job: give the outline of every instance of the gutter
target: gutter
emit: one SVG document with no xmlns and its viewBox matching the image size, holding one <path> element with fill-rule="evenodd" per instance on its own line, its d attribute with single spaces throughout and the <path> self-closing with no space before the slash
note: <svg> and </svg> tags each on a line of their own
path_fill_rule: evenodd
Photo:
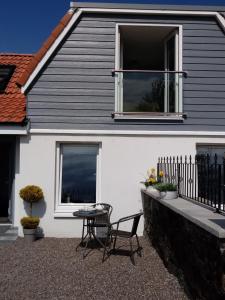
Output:
<svg viewBox="0 0 225 300">
<path fill-rule="evenodd" d="M 0 125 L 0 136 L 3 135 L 28 135 L 30 128 L 30 120 L 25 118 L 21 123 L 5 122 L 1 122 Z"/>
<path fill-rule="evenodd" d="M 0 125 L 0 136 L 3 135 L 28 135 L 28 129 L 21 126 L 21 127 L 13 125 Z"/>
</svg>

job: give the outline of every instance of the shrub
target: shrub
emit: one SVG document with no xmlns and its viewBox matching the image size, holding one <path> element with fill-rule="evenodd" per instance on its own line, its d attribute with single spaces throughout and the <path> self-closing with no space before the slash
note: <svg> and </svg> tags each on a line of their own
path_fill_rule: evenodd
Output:
<svg viewBox="0 0 225 300">
<path fill-rule="evenodd" d="M 43 199 L 43 192 L 41 188 L 37 186 L 33 185 L 29 185 L 21 189 L 19 194 L 22 199 L 27 202 L 31 203 L 37 202 L 42 199 Z"/>
<path fill-rule="evenodd" d="M 23 217 L 20 221 L 23 228 L 26 229 L 36 229 L 38 227 L 40 220 L 38 217 Z"/>
<path fill-rule="evenodd" d="M 33 185 L 28 185 L 20 190 L 19 194 L 22 199 L 30 204 L 30 213 L 32 217 L 32 207 L 33 203 L 40 201 L 44 197 L 42 189 L 40 187 Z"/>
<path fill-rule="evenodd" d="M 177 186 L 175 184 L 167 183 L 160 183 L 156 185 L 155 184 L 155 188 L 161 192 L 172 191 L 177 191 Z"/>
</svg>

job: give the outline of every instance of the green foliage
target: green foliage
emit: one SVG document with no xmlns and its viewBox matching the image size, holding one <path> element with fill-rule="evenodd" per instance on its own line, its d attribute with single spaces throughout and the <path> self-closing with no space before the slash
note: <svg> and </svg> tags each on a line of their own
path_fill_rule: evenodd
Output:
<svg viewBox="0 0 225 300">
<path fill-rule="evenodd" d="M 40 187 L 33 185 L 29 185 L 20 190 L 19 194 L 21 198 L 25 201 L 29 203 L 32 203 L 40 201 L 44 197 L 42 189 Z"/>
<path fill-rule="evenodd" d="M 177 186 L 175 184 L 167 183 L 160 183 L 156 185 L 155 184 L 155 188 L 161 192 L 172 191 L 177 191 Z"/>
<path fill-rule="evenodd" d="M 20 221 L 23 228 L 26 229 L 36 229 L 38 227 L 40 220 L 38 217 L 23 217 Z"/>
</svg>

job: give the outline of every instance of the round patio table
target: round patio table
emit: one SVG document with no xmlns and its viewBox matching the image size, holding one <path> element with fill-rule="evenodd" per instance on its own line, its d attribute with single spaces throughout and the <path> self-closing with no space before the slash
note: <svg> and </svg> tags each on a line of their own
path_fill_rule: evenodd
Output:
<svg viewBox="0 0 225 300">
<path fill-rule="evenodd" d="M 104 248 L 104 252 L 108 252 L 106 248 L 106 244 L 105 244 L 99 239 L 95 233 L 95 230 L 93 225 L 96 218 L 105 215 L 109 212 L 106 210 L 92 209 L 94 210 L 79 210 L 74 212 L 72 216 L 83 219 L 83 224 L 81 241 L 80 242 L 76 248 L 76 250 L 80 247 L 84 248 L 83 254 L 83 258 L 85 258 L 86 257 L 88 253 L 87 249 L 88 243 L 92 241 L 96 241 L 98 244 Z M 85 226 L 87 229 L 87 231 L 85 235 L 84 234 Z"/>
</svg>

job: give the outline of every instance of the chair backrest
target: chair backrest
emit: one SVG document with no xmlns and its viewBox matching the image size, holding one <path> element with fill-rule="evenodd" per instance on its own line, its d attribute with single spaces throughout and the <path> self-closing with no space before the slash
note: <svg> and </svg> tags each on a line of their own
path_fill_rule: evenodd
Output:
<svg viewBox="0 0 225 300">
<path fill-rule="evenodd" d="M 134 236 L 136 234 L 140 218 L 143 213 L 139 213 L 133 216 L 133 223 L 131 232 L 131 236 Z"/>
<path fill-rule="evenodd" d="M 107 214 L 108 216 L 108 220 L 110 223 L 110 219 L 113 209 L 113 208 L 110 204 L 106 203 L 97 203 L 92 206 L 94 207 L 101 206 L 103 210 L 105 210 L 109 213 Z"/>
<path fill-rule="evenodd" d="M 136 234 L 140 218 L 143 214 L 144 213 L 139 213 L 132 215 L 119 219 L 119 221 L 115 223 L 119 224 L 117 225 L 118 227 L 121 222 L 125 222 L 128 221 L 133 220 L 132 227 L 130 234 L 130 237 L 134 236 Z"/>
</svg>

